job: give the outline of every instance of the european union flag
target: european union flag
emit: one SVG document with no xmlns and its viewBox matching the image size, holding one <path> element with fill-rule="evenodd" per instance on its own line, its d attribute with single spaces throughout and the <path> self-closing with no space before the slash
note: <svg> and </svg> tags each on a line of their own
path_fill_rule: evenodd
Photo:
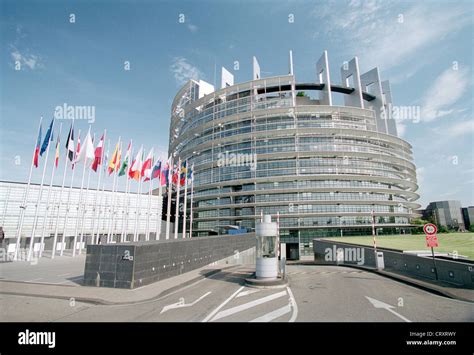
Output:
<svg viewBox="0 0 474 355">
<path fill-rule="evenodd" d="M 53 118 L 47 131 L 45 135 L 45 137 L 43 143 L 41 147 L 40 153 L 41 157 L 42 155 L 46 150 L 49 144 L 49 142 L 53 140 L 53 134 L 52 129 L 53 131 L 54 118 Z"/>
</svg>

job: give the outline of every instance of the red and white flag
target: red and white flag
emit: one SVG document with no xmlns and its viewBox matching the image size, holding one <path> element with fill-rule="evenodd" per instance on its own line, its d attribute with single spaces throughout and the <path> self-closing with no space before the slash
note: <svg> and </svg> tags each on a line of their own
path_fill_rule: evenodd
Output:
<svg viewBox="0 0 474 355">
<path fill-rule="evenodd" d="M 97 169 L 100 164 L 101 166 L 102 160 L 103 151 L 104 143 L 104 136 L 103 134 L 94 152 L 94 161 L 91 167 L 96 173 L 97 171 Z"/>
</svg>

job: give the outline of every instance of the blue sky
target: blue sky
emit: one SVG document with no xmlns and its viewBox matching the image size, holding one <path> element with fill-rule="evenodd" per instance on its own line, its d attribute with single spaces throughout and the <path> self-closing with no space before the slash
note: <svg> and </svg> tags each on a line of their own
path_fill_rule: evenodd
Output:
<svg viewBox="0 0 474 355">
<path fill-rule="evenodd" d="M 341 63 L 358 55 L 362 72 L 378 66 L 384 79 L 391 80 L 394 105 L 420 107 L 421 121 L 406 120 L 397 122 L 401 136 L 413 145 L 423 207 L 432 200 L 458 199 L 465 205 L 474 205 L 473 80 L 473 1 L 434 1 L 412 2 L 390 1 L 206 1 L 187 2 L 135 1 L 18 1 L 2 0 L 0 13 L 1 69 L 1 107 L 0 180 L 26 181 L 39 118 L 43 115 L 47 124 L 56 107 L 64 104 L 94 106 L 96 111 L 92 131 L 101 132 L 106 127 L 113 145 L 120 135 L 126 142 L 130 139 L 148 149 L 153 146 L 165 156 L 167 152 L 170 105 L 177 90 L 188 78 L 199 78 L 212 83 L 220 81 L 219 68 L 223 66 L 232 71 L 236 82 L 250 81 L 252 55 L 258 56 L 263 77 L 287 73 L 288 51 L 293 50 L 296 79 L 307 82 L 316 79 L 315 64 L 323 51 L 328 49 L 332 80 L 339 83 Z M 88 129 L 88 122 L 82 121 L 76 124 L 83 132 Z M 41 168 L 34 171 L 33 182 L 41 179 Z M 64 121 L 62 139 L 66 138 L 69 122 Z M 54 183 L 61 184 L 61 168 Z M 235 61 L 239 61 L 239 70 L 233 70 Z M 124 70 L 126 60 L 130 63 L 130 70 Z M 14 70 L 17 62 L 21 64 L 20 70 Z M 75 22 L 71 23 L 71 14 L 75 15 Z"/>
</svg>

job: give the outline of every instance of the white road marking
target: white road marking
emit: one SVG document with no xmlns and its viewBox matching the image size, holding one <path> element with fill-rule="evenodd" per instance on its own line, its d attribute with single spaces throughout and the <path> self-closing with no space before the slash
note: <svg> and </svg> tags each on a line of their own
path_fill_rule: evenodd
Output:
<svg viewBox="0 0 474 355">
<path fill-rule="evenodd" d="M 293 312 L 292 316 L 289 321 L 290 322 L 295 322 L 296 319 L 298 314 L 298 307 L 296 301 L 292 292 L 290 288 L 288 287 L 287 286 L 287 291 L 290 297 L 290 303 L 293 308 Z"/>
<path fill-rule="evenodd" d="M 411 321 L 400 314 L 394 311 L 393 308 L 395 308 L 395 307 L 378 300 L 365 296 L 371 303 L 375 308 L 380 308 L 388 310 L 390 312 L 406 322 L 411 322 Z"/>
<path fill-rule="evenodd" d="M 259 289 L 251 289 L 249 290 L 240 292 L 236 297 L 237 298 L 249 295 L 260 291 Z"/>
<path fill-rule="evenodd" d="M 176 303 L 169 305 L 165 306 L 160 313 L 161 314 L 171 309 L 182 308 L 186 307 L 190 307 L 196 304 L 200 301 L 207 296 L 213 292 L 209 291 L 202 296 L 198 298 L 198 299 L 191 303 L 187 304 L 184 303 L 184 298 L 180 298 L 180 301 Z"/>
<path fill-rule="evenodd" d="M 291 307 L 289 304 L 281 308 L 266 314 L 266 315 L 257 318 L 249 322 L 269 322 L 282 316 L 290 312 L 291 312 Z"/>
<path fill-rule="evenodd" d="M 256 300 L 237 306 L 227 309 L 216 314 L 212 321 L 220 319 L 240 312 L 259 305 L 282 297 L 286 295 L 287 293 L 286 291 L 282 291 Z"/>
<path fill-rule="evenodd" d="M 26 282 L 32 282 L 41 280 L 44 278 L 38 278 L 34 279 L 25 281 Z"/>
<path fill-rule="evenodd" d="M 58 275 L 58 277 L 62 277 L 65 276 L 70 275 L 70 273 L 66 273 L 64 274 Z"/>
<path fill-rule="evenodd" d="M 207 322 L 222 308 L 236 296 L 244 287 L 245 286 L 242 286 L 227 299 L 213 311 L 201 322 Z"/>
</svg>

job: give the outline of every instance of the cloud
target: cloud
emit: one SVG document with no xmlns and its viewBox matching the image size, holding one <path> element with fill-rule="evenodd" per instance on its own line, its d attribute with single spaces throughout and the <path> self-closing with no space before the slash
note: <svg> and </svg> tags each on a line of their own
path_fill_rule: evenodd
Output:
<svg viewBox="0 0 474 355">
<path fill-rule="evenodd" d="M 403 137 L 406 131 L 406 125 L 398 120 L 395 120 L 396 124 L 397 132 L 399 137 Z"/>
<path fill-rule="evenodd" d="M 467 121 L 463 121 L 450 126 L 450 127 L 446 129 L 446 133 L 449 137 L 454 138 L 459 137 L 464 135 L 468 135 L 474 133 L 474 120 L 471 119 Z"/>
<path fill-rule="evenodd" d="M 426 167 L 419 167 L 416 169 L 417 183 L 419 186 L 424 182 L 426 169 L 424 168 Z"/>
<path fill-rule="evenodd" d="M 338 0 L 322 8 L 318 5 L 313 14 L 323 22 L 326 35 L 336 40 L 340 40 L 351 55 L 358 55 L 362 70 L 370 69 L 376 66 L 380 66 L 385 70 L 393 68 L 408 63 L 409 77 L 422 66 L 414 63 L 412 59 L 417 57 L 417 64 L 420 60 L 420 50 L 425 49 L 432 44 L 437 44 L 441 40 L 471 23 L 471 10 L 467 6 L 449 3 L 439 6 L 426 3 L 412 5 L 406 3 L 372 0 L 374 1 L 363 1 L 353 0 L 345 4 Z"/>
<path fill-rule="evenodd" d="M 430 122 L 441 117 L 445 116 L 454 112 L 452 105 L 456 103 L 464 94 L 470 85 L 470 70 L 465 67 L 461 67 L 457 70 L 450 68 L 447 69 L 437 77 L 432 85 L 425 93 L 422 100 L 421 121 Z"/>
<path fill-rule="evenodd" d="M 197 32 L 198 28 L 197 26 L 191 23 L 190 22 L 187 26 L 189 30 L 193 33 Z"/>
<path fill-rule="evenodd" d="M 39 62 L 39 57 L 35 55 L 31 54 L 21 54 L 15 47 L 11 53 L 11 56 L 15 63 L 14 62 L 15 67 L 18 61 L 22 67 L 26 66 L 27 67 L 31 70 L 35 70 L 36 68 L 40 68 L 44 66 Z"/>
<path fill-rule="evenodd" d="M 203 73 L 199 69 L 188 62 L 186 58 L 182 57 L 173 57 L 173 62 L 170 67 L 170 70 L 174 77 L 178 86 L 182 86 L 191 79 L 197 80 L 204 77 Z"/>
</svg>

